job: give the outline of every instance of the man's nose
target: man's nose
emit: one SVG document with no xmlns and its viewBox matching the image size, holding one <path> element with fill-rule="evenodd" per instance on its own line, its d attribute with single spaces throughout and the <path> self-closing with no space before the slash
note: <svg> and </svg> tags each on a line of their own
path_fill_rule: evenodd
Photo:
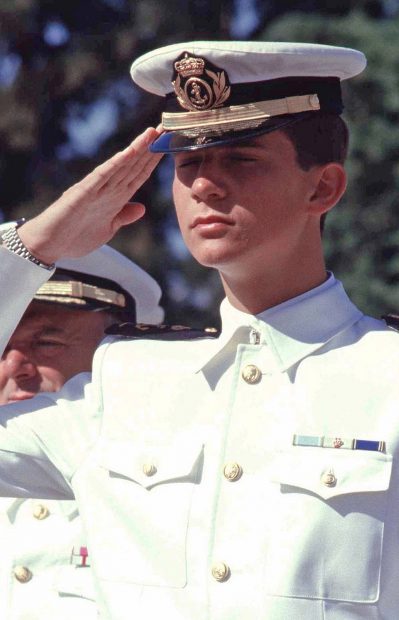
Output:
<svg viewBox="0 0 399 620">
<path fill-rule="evenodd" d="M 193 182 L 191 188 L 192 196 L 200 202 L 208 202 L 214 200 L 219 200 L 225 198 L 227 194 L 227 190 L 223 179 L 223 175 L 217 173 L 216 165 L 214 166 L 209 162 L 203 162 L 199 168 L 196 177 Z"/>
<path fill-rule="evenodd" d="M 37 372 L 36 366 L 33 359 L 25 352 L 19 349 L 13 348 L 9 348 L 3 357 L 4 370 L 8 377 L 16 379 L 28 379 L 34 377 Z"/>
</svg>

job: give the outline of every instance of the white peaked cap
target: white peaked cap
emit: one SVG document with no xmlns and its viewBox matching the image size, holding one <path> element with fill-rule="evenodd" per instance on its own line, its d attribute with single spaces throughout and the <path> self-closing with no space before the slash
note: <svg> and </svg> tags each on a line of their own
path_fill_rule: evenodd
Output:
<svg viewBox="0 0 399 620">
<path fill-rule="evenodd" d="M 136 59 L 131 68 L 131 74 L 134 82 L 147 91 L 162 97 L 174 90 L 171 84 L 173 72 L 173 65 L 176 59 L 181 53 L 188 52 L 199 56 L 203 55 L 213 63 L 227 71 L 231 84 L 264 81 L 296 76 L 337 77 L 343 80 L 353 77 L 362 72 L 366 66 L 366 59 L 363 53 L 354 49 L 327 45 L 304 43 L 229 41 L 196 41 L 169 45 L 149 52 Z"/>
<path fill-rule="evenodd" d="M 136 306 L 136 319 L 138 323 L 144 323 L 157 324 L 163 321 L 164 315 L 163 308 L 159 305 L 162 292 L 160 287 L 156 280 L 134 262 L 116 250 L 107 245 L 104 245 L 81 258 L 65 259 L 56 262 L 56 267 L 114 281 L 134 298 Z"/>
<path fill-rule="evenodd" d="M 143 55 L 135 60 L 131 69 L 132 78 L 139 86 L 153 94 L 164 97 L 165 107 L 162 117 L 162 128 L 165 132 L 149 147 L 152 152 L 170 153 L 232 143 L 293 124 L 318 113 L 337 115 L 342 113 L 341 81 L 358 75 L 367 66 L 364 54 L 357 50 L 342 47 L 303 43 L 219 41 L 196 41 L 166 46 Z"/>
</svg>

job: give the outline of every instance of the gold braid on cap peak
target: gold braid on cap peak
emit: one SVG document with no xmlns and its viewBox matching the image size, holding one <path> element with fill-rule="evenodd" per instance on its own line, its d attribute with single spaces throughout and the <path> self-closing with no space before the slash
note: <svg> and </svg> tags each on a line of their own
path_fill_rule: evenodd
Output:
<svg viewBox="0 0 399 620">
<path fill-rule="evenodd" d="M 77 281 L 64 281 L 50 280 L 41 286 L 35 294 L 35 300 L 52 301 L 68 303 L 84 304 L 84 300 L 95 300 L 105 304 L 109 304 L 123 308 L 127 307 L 125 296 L 121 293 L 107 289 Z"/>
<path fill-rule="evenodd" d="M 236 124 L 253 121 L 261 121 L 265 119 L 286 114 L 293 114 L 310 111 L 320 111 L 320 102 L 317 94 L 311 94 L 281 98 L 269 101 L 262 101 L 210 110 L 182 113 L 164 112 L 162 116 L 162 126 L 164 130 L 171 131 L 178 130 L 214 128 L 221 125 L 231 125 L 232 130 Z"/>
</svg>

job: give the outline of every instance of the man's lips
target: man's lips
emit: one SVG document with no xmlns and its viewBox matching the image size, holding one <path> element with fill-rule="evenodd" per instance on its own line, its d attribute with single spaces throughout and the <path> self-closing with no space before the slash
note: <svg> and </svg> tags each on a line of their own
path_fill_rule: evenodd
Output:
<svg viewBox="0 0 399 620">
<path fill-rule="evenodd" d="M 193 223 L 191 224 L 191 228 L 208 228 L 210 229 L 215 228 L 219 225 L 233 225 L 232 220 L 227 217 L 222 216 L 218 215 L 209 215 L 207 216 L 200 216 L 194 219 Z"/>
</svg>

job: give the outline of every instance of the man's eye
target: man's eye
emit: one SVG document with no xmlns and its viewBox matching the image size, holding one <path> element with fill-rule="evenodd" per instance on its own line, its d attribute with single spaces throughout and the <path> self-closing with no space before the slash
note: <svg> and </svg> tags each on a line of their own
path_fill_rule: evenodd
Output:
<svg viewBox="0 0 399 620">
<path fill-rule="evenodd" d="M 62 347 L 63 343 L 58 341 L 46 340 L 41 340 L 37 341 L 35 346 L 38 347 L 43 348 L 47 348 Z"/>
<path fill-rule="evenodd" d="M 198 160 L 194 159 L 190 159 L 188 160 L 184 160 L 176 163 L 177 167 L 179 168 L 183 168 L 195 165 L 198 163 Z"/>
<path fill-rule="evenodd" d="M 239 154 L 235 155 L 232 155 L 230 159 L 233 161 L 246 162 L 253 162 L 257 161 L 255 157 L 248 156 L 242 155 L 237 155 Z"/>
</svg>

